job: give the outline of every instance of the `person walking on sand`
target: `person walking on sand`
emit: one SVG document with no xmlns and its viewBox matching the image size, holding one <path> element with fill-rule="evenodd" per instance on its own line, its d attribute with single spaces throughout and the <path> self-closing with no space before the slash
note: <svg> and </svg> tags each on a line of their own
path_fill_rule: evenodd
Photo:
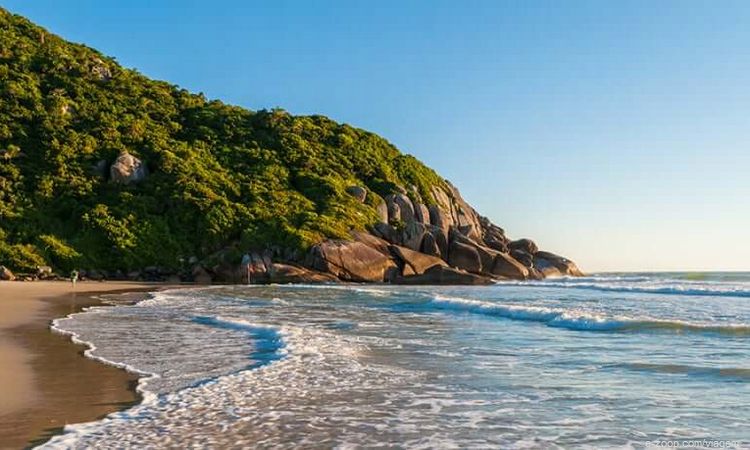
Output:
<svg viewBox="0 0 750 450">
<path fill-rule="evenodd" d="M 73 270 L 70 275 L 70 279 L 73 289 L 74 287 L 75 289 L 76 283 L 78 280 L 79 274 L 77 270 Z"/>
</svg>

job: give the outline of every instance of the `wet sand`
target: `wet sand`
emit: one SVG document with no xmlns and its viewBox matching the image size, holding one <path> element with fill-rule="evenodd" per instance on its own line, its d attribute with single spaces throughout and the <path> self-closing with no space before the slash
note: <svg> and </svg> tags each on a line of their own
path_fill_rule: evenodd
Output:
<svg viewBox="0 0 750 450">
<path fill-rule="evenodd" d="M 68 424 L 92 421 L 136 403 L 139 399 L 134 390 L 138 376 L 83 357 L 85 346 L 73 344 L 69 337 L 52 332 L 49 328 L 50 320 L 80 311 L 84 307 L 101 304 L 96 295 L 105 293 L 147 292 L 165 288 L 164 284 L 117 282 L 79 282 L 74 291 L 69 282 L 0 282 L 0 449 L 14 449 L 28 447 L 44 442 Z"/>
</svg>

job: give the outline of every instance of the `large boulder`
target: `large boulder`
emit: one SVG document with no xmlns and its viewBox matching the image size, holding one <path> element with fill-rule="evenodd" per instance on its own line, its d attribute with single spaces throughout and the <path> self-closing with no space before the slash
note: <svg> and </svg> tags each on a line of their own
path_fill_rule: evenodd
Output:
<svg viewBox="0 0 750 450">
<path fill-rule="evenodd" d="M 367 190 L 363 187 L 354 185 L 346 187 L 346 192 L 350 195 L 356 199 L 361 203 L 364 203 L 367 195 Z"/>
<path fill-rule="evenodd" d="M 16 278 L 14 274 L 13 274 L 11 270 L 4 266 L 0 266 L 0 280 L 10 281 L 14 281 Z"/>
<path fill-rule="evenodd" d="M 529 276 L 529 272 L 528 268 L 508 254 L 499 252 L 496 252 L 494 263 L 490 273 L 493 275 L 513 279 L 527 279 Z"/>
<path fill-rule="evenodd" d="M 584 275 L 573 261 L 558 255 L 549 252 L 539 251 L 534 254 L 534 267 L 546 277 L 559 276 L 572 276 L 579 277 Z"/>
<path fill-rule="evenodd" d="M 431 267 L 438 266 L 442 266 L 447 267 L 447 265 L 442 259 L 409 249 L 401 246 L 394 245 L 390 247 L 393 253 L 404 265 L 404 272 L 406 275 L 407 269 L 410 274 L 422 274 Z"/>
<path fill-rule="evenodd" d="M 137 183 L 143 181 L 147 175 L 147 169 L 145 164 L 139 159 L 127 152 L 122 152 L 110 167 L 110 179 L 112 182 L 124 184 Z"/>
<path fill-rule="evenodd" d="M 270 283 L 284 284 L 293 283 L 326 283 L 339 281 L 335 276 L 329 273 L 325 273 L 312 270 L 299 266 L 290 264 L 272 263 L 268 271 L 268 279 Z"/>
<path fill-rule="evenodd" d="M 332 274 L 343 281 L 376 282 L 390 281 L 397 273 L 398 267 L 393 259 L 364 243 L 359 241 L 327 240 L 314 246 L 311 250 L 311 265 L 313 269 Z"/>
<path fill-rule="evenodd" d="M 474 246 L 454 240 L 450 243 L 448 255 L 448 262 L 450 266 L 474 273 L 480 273 L 482 269 L 482 264 L 479 253 L 475 245 Z"/>
<path fill-rule="evenodd" d="M 485 285 L 495 283 L 492 279 L 488 277 L 467 272 L 455 268 L 436 265 L 426 270 L 424 274 L 397 278 L 394 283 L 401 284 L 432 285 Z"/>
</svg>

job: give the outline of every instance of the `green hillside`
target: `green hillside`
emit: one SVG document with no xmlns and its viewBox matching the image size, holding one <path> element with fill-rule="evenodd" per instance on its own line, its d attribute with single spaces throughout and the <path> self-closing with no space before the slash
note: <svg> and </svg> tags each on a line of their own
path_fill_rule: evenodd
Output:
<svg viewBox="0 0 750 450">
<path fill-rule="evenodd" d="M 376 205 L 399 186 L 417 186 L 411 194 L 430 204 L 429 186 L 445 183 L 436 173 L 377 135 L 319 116 L 294 116 L 282 110 L 252 111 L 196 95 L 169 83 L 151 80 L 86 46 L 70 43 L 20 17 L 0 9 L 0 264 L 21 272 L 47 263 L 62 271 L 78 267 L 125 269 L 156 265 L 174 269 L 189 257 L 203 258 L 227 247 L 240 251 L 273 247 L 304 250 L 325 237 L 345 237 L 350 229 L 363 229 L 376 222 Z M 124 151 L 144 161 L 150 174 L 140 183 L 114 184 L 109 175 L 109 166 Z M 364 205 L 345 192 L 349 185 L 365 186 L 370 192 Z"/>
</svg>

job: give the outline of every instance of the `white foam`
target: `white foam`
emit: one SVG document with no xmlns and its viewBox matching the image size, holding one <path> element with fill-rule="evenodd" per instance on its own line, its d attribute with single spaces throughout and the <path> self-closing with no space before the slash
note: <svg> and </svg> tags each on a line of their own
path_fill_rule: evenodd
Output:
<svg viewBox="0 0 750 450">
<path fill-rule="evenodd" d="M 636 293 L 645 294 L 695 296 L 740 297 L 750 297 L 750 284 L 745 282 L 735 283 L 725 283 L 712 281 L 666 280 L 643 277 L 630 278 L 626 277 L 588 277 L 586 278 L 555 278 L 539 281 L 499 281 L 496 286 L 524 286 L 548 288 L 562 288 L 595 290 L 609 292 Z"/>
</svg>

